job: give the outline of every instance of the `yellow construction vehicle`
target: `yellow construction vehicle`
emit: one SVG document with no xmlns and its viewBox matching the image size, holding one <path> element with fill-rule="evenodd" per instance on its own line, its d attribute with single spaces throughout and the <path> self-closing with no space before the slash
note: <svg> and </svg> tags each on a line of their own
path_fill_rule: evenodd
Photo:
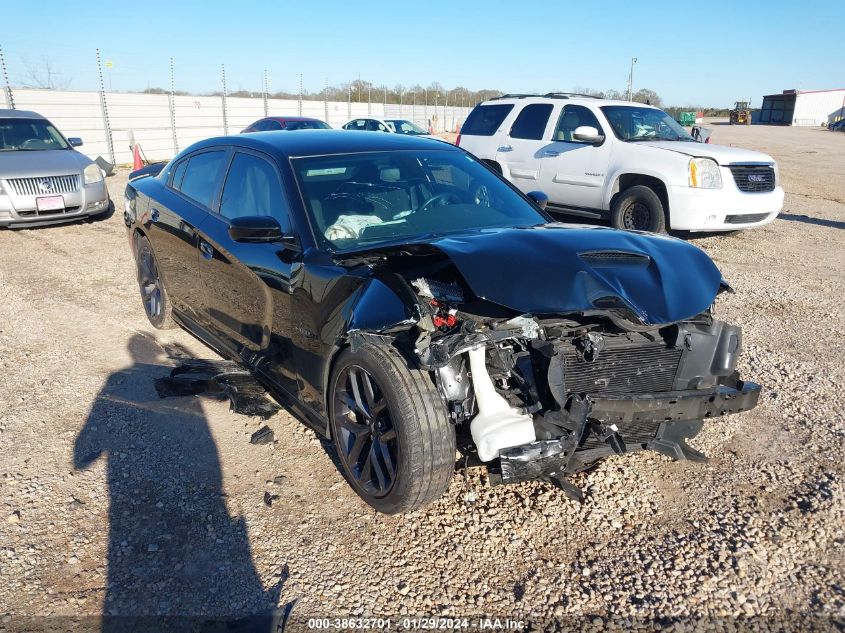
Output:
<svg viewBox="0 0 845 633">
<path fill-rule="evenodd" d="M 751 125 L 751 109 L 749 106 L 749 102 L 745 101 L 737 101 L 735 104 L 735 108 L 730 111 L 730 124 L 747 125 Z"/>
</svg>

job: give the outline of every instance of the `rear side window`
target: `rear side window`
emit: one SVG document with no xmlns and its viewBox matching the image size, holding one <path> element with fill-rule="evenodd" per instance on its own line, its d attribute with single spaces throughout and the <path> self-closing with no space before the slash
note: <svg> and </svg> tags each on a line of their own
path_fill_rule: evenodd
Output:
<svg viewBox="0 0 845 633">
<path fill-rule="evenodd" d="M 182 179 L 184 175 L 185 170 L 189 161 L 186 159 L 179 162 L 173 170 L 173 173 L 171 181 L 171 186 L 176 189 L 180 189 Z"/>
<path fill-rule="evenodd" d="M 278 121 L 270 119 L 266 119 L 261 121 L 260 121 L 254 126 L 256 131 L 265 131 L 282 130 L 282 125 Z"/>
<path fill-rule="evenodd" d="M 235 154 L 224 187 L 219 212 L 223 216 L 229 219 L 246 216 L 270 216 L 277 219 L 285 233 L 289 232 L 290 224 L 281 186 L 277 172 L 269 162 L 257 156 L 240 152 Z"/>
<path fill-rule="evenodd" d="M 475 107 L 469 115 L 461 129 L 461 135 L 492 136 L 513 108 L 513 104 L 495 104 L 493 105 L 480 105 Z"/>
<path fill-rule="evenodd" d="M 532 104 L 525 107 L 518 115 L 511 129 L 510 136 L 513 138 L 536 140 L 541 140 L 553 108 L 553 104 Z"/>
<path fill-rule="evenodd" d="M 215 150 L 194 155 L 189 160 L 180 184 L 178 188 L 182 193 L 197 202 L 207 207 L 211 207 L 214 196 L 217 191 L 220 180 L 220 172 L 226 157 L 226 150 Z"/>
</svg>

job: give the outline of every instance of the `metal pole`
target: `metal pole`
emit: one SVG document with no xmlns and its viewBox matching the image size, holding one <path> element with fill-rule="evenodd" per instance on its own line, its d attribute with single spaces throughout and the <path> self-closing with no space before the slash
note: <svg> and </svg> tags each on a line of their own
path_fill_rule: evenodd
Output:
<svg viewBox="0 0 845 633">
<path fill-rule="evenodd" d="M 229 132 L 228 127 L 227 96 L 227 90 L 225 66 L 224 64 L 221 64 L 222 78 L 222 109 L 224 128 L 224 135 L 228 135 Z"/>
<path fill-rule="evenodd" d="M 632 101 L 632 85 L 634 64 L 637 62 L 637 58 L 635 57 L 631 59 L 631 64 L 628 82 L 628 92 L 627 99 L 629 102 Z"/>
<path fill-rule="evenodd" d="M 424 124 L 427 130 L 431 131 L 430 130 L 429 122 L 428 122 L 427 99 L 427 89 L 424 89 Z"/>
<path fill-rule="evenodd" d="M 399 104 L 400 106 L 399 111 L 399 115 L 400 119 L 402 118 L 403 114 L 403 94 L 404 94 L 402 90 L 400 90 L 399 95 Z"/>
<path fill-rule="evenodd" d="M 367 93 L 368 99 L 368 115 L 372 113 L 372 107 L 371 109 L 372 104 L 371 99 L 371 86 L 372 85 L 368 84 L 368 89 Z"/>
<path fill-rule="evenodd" d="M 13 94 L 11 86 L 9 82 L 6 64 L 5 63 L 5 59 L 2 51 L 2 47 L 0 45 L 0 67 L 2 70 L 3 78 L 5 86 L 4 94 L 6 102 L 9 108 L 14 110 L 15 106 Z"/>
<path fill-rule="evenodd" d="M 384 89 L 384 93 L 383 112 L 384 116 L 387 116 L 386 112 L 387 98 L 387 88 L 385 84 Z"/>
<path fill-rule="evenodd" d="M 263 100 L 264 116 L 267 117 L 268 115 L 268 73 L 266 69 L 264 69 L 263 78 Z"/>
<path fill-rule="evenodd" d="M 412 90 L 412 122 L 416 124 L 416 92 Z"/>
<path fill-rule="evenodd" d="M 170 84 L 169 103 L 170 117 L 174 154 L 179 153 L 175 117 L 175 85 L 174 62 L 172 56 L 170 59 Z"/>
<path fill-rule="evenodd" d="M 348 93 L 347 114 L 347 120 L 351 120 L 352 116 L 351 115 L 351 85 L 349 85 L 348 88 Z"/>
<path fill-rule="evenodd" d="M 433 119 L 436 119 L 437 117 L 438 100 L 439 94 L 438 92 L 435 92 L 434 99 L 434 110 Z M 438 131 L 435 127 L 434 132 Z"/>
<path fill-rule="evenodd" d="M 325 80 L 324 99 L 324 121 L 328 122 L 329 117 L 328 102 L 328 88 L 329 86 L 327 76 Z"/>
<path fill-rule="evenodd" d="M 301 73 L 299 76 L 299 91 L 298 108 L 298 112 L 299 116 L 302 116 L 303 106 L 303 76 Z"/>
<path fill-rule="evenodd" d="M 100 90 L 101 114 L 102 112 L 103 123 L 110 163 L 113 165 L 115 164 L 115 157 L 112 134 L 109 121 L 102 68 L 99 48 L 96 48 L 96 57 L 99 80 Z"/>
</svg>

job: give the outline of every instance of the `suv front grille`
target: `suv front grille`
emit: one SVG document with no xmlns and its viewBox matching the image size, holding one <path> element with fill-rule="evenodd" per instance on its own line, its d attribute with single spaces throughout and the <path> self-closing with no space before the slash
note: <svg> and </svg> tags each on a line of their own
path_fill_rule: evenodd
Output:
<svg viewBox="0 0 845 633">
<path fill-rule="evenodd" d="M 599 351 L 597 358 L 591 361 L 580 360 L 574 346 L 564 350 L 565 370 L 565 390 L 570 393 L 648 393 L 670 391 L 674 388 L 674 381 L 683 350 L 668 347 L 663 343 L 640 345 L 629 344 L 614 346 L 610 345 Z"/>
<path fill-rule="evenodd" d="M 79 175 L 67 175 L 65 176 L 55 176 L 24 178 L 9 179 L 8 182 L 17 195 L 36 196 L 47 196 L 51 195 L 76 192 L 79 188 Z"/>
<path fill-rule="evenodd" d="M 739 190 L 743 192 L 755 193 L 760 192 L 772 192 L 775 188 L 775 182 L 774 167 L 771 165 L 747 164 L 732 164 L 728 166 L 732 173 L 736 184 Z"/>
</svg>

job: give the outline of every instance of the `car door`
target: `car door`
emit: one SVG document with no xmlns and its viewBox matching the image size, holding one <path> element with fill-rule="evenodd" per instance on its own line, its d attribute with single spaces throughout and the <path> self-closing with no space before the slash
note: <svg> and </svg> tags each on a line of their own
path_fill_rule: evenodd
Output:
<svg viewBox="0 0 845 633">
<path fill-rule="evenodd" d="M 292 396 L 296 396 L 296 373 L 291 341 L 293 317 L 291 310 L 292 277 L 298 266 L 298 251 L 281 243 L 244 243 L 233 240 L 229 234 L 230 220 L 244 216 L 271 216 L 277 219 L 286 235 L 292 232 L 288 206 L 277 167 L 271 158 L 261 153 L 239 148 L 232 155 L 216 210 L 203 224 L 199 236 L 200 266 L 201 276 L 206 292 L 206 317 L 213 334 L 229 352 L 241 358 L 246 365 L 260 372 L 275 382 Z"/>
<path fill-rule="evenodd" d="M 593 127 L 606 136 L 608 131 L 603 129 L 594 113 L 584 105 L 566 104 L 561 111 L 549 142 L 544 143 L 541 152 L 539 184 L 538 188 L 547 194 L 550 204 L 585 210 L 599 211 L 602 207 L 602 194 L 606 171 L 609 164 L 612 144 L 606 140 L 600 145 L 574 140 L 574 133 L 577 128 L 583 126 Z"/>
<path fill-rule="evenodd" d="M 527 104 L 519 113 L 515 119 L 508 134 L 497 148 L 496 160 L 502 167 L 503 175 L 518 188 L 525 193 L 539 189 L 538 182 L 540 171 L 540 150 L 544 144 L 543 140 L 554 106 L 550 103 Z"/>
<path fill-rule="evenodd" d="M 148 233 L 169 298 L 175 309 L 193 321 L 199 321 L 204 298 L 199 278 L 197 247 L 198 243 L 197 231 L 208 217 L 211 203 L 215 198 L 222 180 L 222 172 L 229 154 L 224 148 L 208 148 L 189 155 L 176 163 L 169 173 L 167 182 L 160 196 L 150 200 Z"/>
</svg>

